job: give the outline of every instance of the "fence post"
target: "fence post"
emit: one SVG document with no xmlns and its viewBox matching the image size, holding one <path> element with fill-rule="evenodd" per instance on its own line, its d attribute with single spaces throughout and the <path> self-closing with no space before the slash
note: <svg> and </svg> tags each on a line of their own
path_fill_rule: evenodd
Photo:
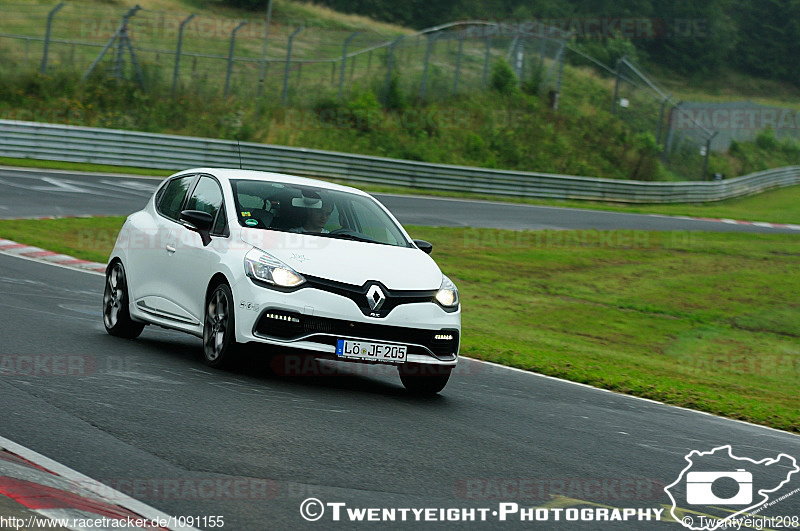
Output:
<svg viewBox="0 0 800 531">
<path fill-rule="evenodd" d="M 658 123 L 656 144 L 657 146 L 661 143 L 663 124 L 664 119 L 665 107 L 669 100 L 668 98 L 663 100 L 660 107 L 660 111 Z"/>
<path fill-rule="evenodd" d="M 616 64 L 615 77 L 615 84 L 612 105 L 612 114 L 616 114 L 617 109 L 617 105 L 621 75 L 621 67 L 624 56 L 618 60 Z"/>
<path fill-rule="evenodd" d="M 356 31 L 351 34 L 346 38 L 344 42 L 341 63 L 341 68 L 338 91 L 338 99 L 341 100 L 343 95 L 343 86 L 345 75 L 346 69 L 347 53 L 347 49 L 349 44 L 360 32 Z"/>
<path fill-rule="evenodd" d="M 176 53 L 175 63 L 174 67 L 172 89 L 171 93 L 174 97 L 179 73 L 179 69 L 182 47 L 182 40 L 185 27 L 196 15 L 191 13 L 186 19 L 182 21 L 179 27 L 179 32 Z"/>
<path fill-rule="evenodd" d="M 229 91 L 229 87 L 233 64 L 234 58 L 235 43 L 236 33 L 244 26 L 249 22 L 247 21 L 241 21 L 234 29 L 231 34 L 231 39 L 230 43 L 228 60 L 225 84 L 224 92 L 224 96 L 228 97 Z"/>
<path fill-rule="evenodd" d="M 518 83 L 521 83 L 522 77 L 522 68 L 524 52 L 521 49 L 521 39 L 519 35 L 517 35 L 513 55 L 513 68 L 518 79 Z"/>
<path fill-rule="evenodd" d="M 40 70 L 42 75 L 45 75 L 47 67 L 49 46 L 53 19 L 56 13 L 64 7 L 67 3 L 61 2 L 54 8 L 48 14 L 46 31 L 42 61 Z"/>
<path fill-rule="evenodd" d="M 482 84 L 485 88 L 487 84 L 487 80 L 489 65 L 491 49 L 491 36 L 486 36 L 486 47 L 484 59 L 484 63 L 482 77 Z"/>
<path fill-rule="evenodd" d="M 678 102 L 676 105 L 671 108 L 669 113 L 668 120 L 668 126 L 667 133 L 665 139 L 664 146 L 664 150 L 662 156 L 662 163 L 666 164 L 668 161 L 668 155 L 671 148 L 673 137 L 673 124 L 676 116 L 679 111 L 680 113 L 680 106 L 682 102 Z"/>
<path fill-rule="evenodd" d="M 424 101 L 426 95 L 427 83 L 427 79 L 429 67 L 430 57 L 433 43 L 440 33 L 436 33 L 432 34 L 427 34 L 427 43 L 424 67 L 420 90 L 420 100 Z"/>
<path fill-rule="evenodd" d="M 292 46 L 294 37 L 303 30 L 302 26 L 296 29 L 288 38 L 287 51 L 282 96 L 282 105 L 286 105 L 288 93 L 288 82 L 290 70 L 291 60 Z"/>
<path fill-rule="evenodd" d="M 123 29 L 120 30 L 120 37 L 117 43 L 117 54 L 115 63 L 114 76 L 117 80 L 117 83 L 119 83 L 122 77 L 123 70 L 124 54 L 123 56 L 124 48 L 124 37 L 126 34 L 126 24 L 123 24 Z"/>
<path fill-rule="evenodd" d="M 405 38 L 402 35 L 392 42 L 389 48 L 389 55 L 387 63 L 387 73 L 385 82 L 384 97 L 384 105 L 387 105 L 388 101 L 388 96 L 390 88 L 392 76 L 392 72 L 395 54 L 395 47 Z"/>
<path fill-rule="evenodd" d="M 558 111 L 558 107 L 561 93 L 563 74 L 566 52 L 566 40 L 563 40 L 559 53 L 559 66 L 557 82 L 557 86 L 555 94 L 553 109 L 554 111 Z"/>
<path fill-rule="evenodd" d="M 267 65 L 266 55 L 270 29 L 273 1 L 269 0 L 267 9 L 265 35 L 262 51 L 261 66 L 259 75 L 258 96 L 259 98 L 263 93 L 264 84 L 266 75 Z"/>
<path fill-rule="evenodd" d="M 29 57 L 30 47 L 30 37 L 26 37 L 28 38 L 25 38 L 25 47 L 23 68 L 27 71 Z"/>
<path fill-rule="evenodd" d="M 456 65 L 453 92 L 454 95 L 457 94 L 460 71 L 463 49 L 464 30 L 459 33 L 458 40 L 458 51 Z"/>
<path fill-rule="evenodd" d="M 126 34 L 122 40 L 127 47 L 138 78 L 143 91 L 146 91 L 145 81 L 144 80 L 143 73 L 138 63 L 130 38 Z"/>
<path fill-rule="evenodd" d="M 713 139 L 717 136 L 718 132 L 715 131 L 711 136 L 707 138 L 706 145 L 704 162 L 702 180 L 706 181 L 707 175 L 708 164 L 710 153 L 710 146 Z"/>
<path fill-rule="evenodd" d="M 547 45 L 549 42 L 548 38 L 540 37 L 540 55 L 539 68 L 541 71 L 544 67 L 544 63 L 546 55 L 547 49 Z"/>
<path fill-rule="evenodd" d="M 119 55 L 117 67 L 119 69 L 124 44 L 123 42 L 127 37 L 127 25 L 130 17 L 134 16 L 141 8 L 138 4 L 132 8 L 123 16 L 121 24 L 114 34 L 101 51 L 97 58 L 92 63 L 82 77 L 82 80 L 86 80 L 111 47 L 113 46 L 117 39 L 120 39 L 119 46 Z"/>
</svg>

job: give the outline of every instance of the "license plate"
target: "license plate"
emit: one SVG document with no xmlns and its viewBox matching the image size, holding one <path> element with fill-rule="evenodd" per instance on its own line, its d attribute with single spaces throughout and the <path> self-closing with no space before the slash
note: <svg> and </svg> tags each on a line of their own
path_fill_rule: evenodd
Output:
<svg viewBox="0 0 800 531">
<path fill-rule="evenodd" d="M 405 363 L 407 354 L 407 346 L 354 340 L 348 340 L 338 339 L 337 344 L 336 353 L 338 357 L 349 359 L 369 360 L 378 362 L 389 363 Z"/>
</svg>

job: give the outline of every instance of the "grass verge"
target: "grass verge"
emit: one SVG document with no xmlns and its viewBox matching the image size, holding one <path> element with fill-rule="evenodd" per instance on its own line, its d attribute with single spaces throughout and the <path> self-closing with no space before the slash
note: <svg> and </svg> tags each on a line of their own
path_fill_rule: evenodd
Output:
<svg viewBox="0 0 800 531">
<path fill-rule="evenodd" d="M 0 238 L 14 241 L 73 256 L 81 259 L 103 263 L 107 262 L 119 231 L 125 221 L 125 217 L 95 217 L 89 218 L 35 219 L 22 219 L 0 220 Z"/>
<path fill-rule="evenodd" d="M 617 231 L 514 231 L 453 228 L 409 227 L 412 236 L 435 242 L 434 255 L 442 268 L 459 286 L 463 303 L 464 355 L 794 432 L 800 432 L 800 412 L 795 392 L 800 382 L 800 307 L 794 294 L 800 292 L 800 276 L 795 271 L 800 245 L 798 236 L 722 233 Z M 0 236 L 101 262 L 106 260 L 123 217 L 86 219 L 0 221 Z"/>
</svg>

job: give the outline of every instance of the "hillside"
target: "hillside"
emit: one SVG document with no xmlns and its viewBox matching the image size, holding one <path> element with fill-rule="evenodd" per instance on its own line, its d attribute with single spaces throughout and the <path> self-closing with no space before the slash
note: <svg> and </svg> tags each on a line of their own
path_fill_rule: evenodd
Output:
<svg viewBox="0 0 800 531">
<path fill-rule="evenodd" d="M 616 115 L 609 111 L 615 81 L 581 64 L 564 64 L 562 92 L 558 112 L 550 108 L 547 93 L 554 81 L 542 72 L 556 72 L 553 50 L 542 50 L 544 61 L 524 72 L 519 88 L 513 71 L 505 63 L 509 42 L 495 43 L 484 87 L 479 76 L 484 65 L 483 42 L 465 44 L 460 91 L 456 91 L 451 77 L 459 43 L 445 40 L 434 51 L 428 76 L 428 99 L 421 99 L 419 91 L 426 42 L 414 37 L 411 30 L 316 6 L 281 0 L 275 1 L 264 88 L 258 87 L 258 69 L 263 43 L 263 24 L 255 14 L 208 0 L 144 0 L 132 38 L 145 76 L 146 91 L 138 87 L 129 61 L 126 80 L 111 79 L 113 58 L 84 82 L 79 78 L 110 35 L 84 28 L 112 27 L 132 0 L 115 2 L 72 2 L 60 14 L 53 36 L 65 40 L 81 30 L 81 45 L 53 44 L 51 65 L 46 76 L 35 74 L 37 50 L 20 47 L 21 40 L 0 39 L 0 71 L 5 75 L 0 90 L 0 117 L 243 140 L 463 165 L 628 179 L 661 180 L 701 178 L 703 160 L 696 151 L 671 157 L 665 167 L 655 135 L 659 103 L 640 91 L 624 92 L 640 114 Z M 765 168 L 799 163 L 797 146 L 776 141 L 767 134 L 757 143 L 736 145 L 730 154 L 711 154 L 708 173 L 742 174 Z M 174 34 L 166 31 L 171 21 L 183 21 L 190 11 L 202 22 L 212 21 L 219 30 L 200 36 L 187 32 L 176 94 L 171 96 Z M 407 45 L 398 49 L 390 84 L 386 86 L 387 48 L 350 59 L 342 99 L 337 94 L 343 40 L 357 31 L 350 50 L 370 49 L 404 35 Z M 20 35 L 38 35 L 51 4 L 15 8 L 14 15 L 0 24 L 3 31 Z M 230 94 L 223 93 L 226 54 L 232 29 L 243 15 L 255 29 L 238 34 Z M 304 28 L 293 44 L 293 61 L 287 105 L 281 103 L 282 77 L 289 34 L 298 27 Z M 702 85 L 678 80 L 673 86 L 678 90 L 703 91 Z M 791 88 L 780 94 L 793 100 Z"/>
<path fill-rule="evenodd" d="M 410 0 L 403 2 L 385 0 L 317 0 L 322 4 L 346 13 L 355 13 L 419 29 L 432 26 L 448 20 L 483 19 L 504 21 L 512 25 L 537 20 L 574 32 L 581 39 L 606 44 L 620 35 L 629 37 L 640 58 L 649 64 L 664 66 L 674 72 L 686 75 L 714 75 L 729 68 L 750 76 L 784 81 L 796 85 L 800 84 L 800 64 L 785 58 L 795 57 L 800 49 L 800 4 L 793 0 L 708 0 L 701 2 L 686 2 L 655 0 L 541 0 L 535 2 L 516 0 Z M 266 5 L 268 0 L 218 0 L 223 3 L 258 9 Z"/>
</svg>

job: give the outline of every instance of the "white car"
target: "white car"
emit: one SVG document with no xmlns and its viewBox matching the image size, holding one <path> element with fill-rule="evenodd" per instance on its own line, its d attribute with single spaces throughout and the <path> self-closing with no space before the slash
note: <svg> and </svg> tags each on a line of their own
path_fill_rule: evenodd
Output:
<svg viewBox="0 0 800 531">
<path fill-rule="evenodd" d="M 278 347 L 294 347 L 315 356 L 353 362 L 395 365 L 407 390 L 428 395 L 443 390 L 458 359 L 461 335 L 460 306 L 457 288 L 430 257 L 431 243 L 411 239 L 391 213 L 375 199 L 360 190 L 316 180 L 273 173 L 228 169 L 200 168 L 179 172 L 163 181 L 144 209 L 129 216 L 120 232 L 107 267 L 103 309 L 104 325 L 111 335 L 136 338 L 149 323 L 202 337 L 205 362 L 217 368 L 228 363 L 240 345 L 249 344 L 268 356 Z"/>
</svg>

